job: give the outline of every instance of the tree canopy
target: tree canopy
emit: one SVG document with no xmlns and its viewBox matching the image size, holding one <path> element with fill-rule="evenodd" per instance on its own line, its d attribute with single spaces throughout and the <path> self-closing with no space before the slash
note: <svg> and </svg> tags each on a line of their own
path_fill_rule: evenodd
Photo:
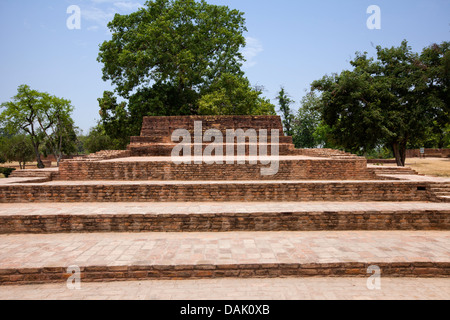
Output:
<svg viewBox="0 0 450 320">
<path fill-rule="evenodd" d="M 70 101 L 65 99 L 56 97 L 46 93 L 37 91 L 32 89 L 26 85 L 21 85 L 18 89 L 18 93 L 9 102 L 1 103 L 2 112 L 0 115 L 0 122 L 6 131 L 13 135 L 24 133 L 28 134 L 31 141 L 39 169 L 44 167 L 41 159 L 40 148 L 44 143 L 48 144 L 56 158 L 60 159 L 62 152 L 63 141 L 69 138 L 73 129 L 73 121 L 70 116 L 73 109 Z"/>
<path fill-rule="evenodd" d="M 0 143 L 1 141 L 0 149 L 1 157 L 4 157 L 4 162 L 18 162 L 21 169 L 25 169 L 26 163 L 32 161 L 35 156 L 33 147 L 29 136 L 21 134 L 23 135 L 17 135 L 6 137 L 1 138 Z"/>
<path fill-rule="evenodd" d="M 144 116 L 194 115 L 200 113 L 235 114 L 273 114 L 272 106 L 266 99 L 261 97 L 261 92 L 252 89 L 241 68 L 244 60 L 241 50 L 246 44 L 244 34 L 247 31 L 243 12 L 223 6 L 209 4 L 204 1 L 186 0 L 148 0 L 144 7 L 128 15 L 116 15 L 108 25 L 113 37 L 100 46 L 98 61 L 103 64 L 103 79 L 112 83 L 116 92 L 105 92 L 103 97 L 99 99 L 102 121 L 106 133 L 114 139 L 122 139 L 122 147 L 126 144 L 130 135 L 138 135 Z M 226 84 L 231 82 L 237 85 L 235 89 Z"/>
<path fill-rule="evenodd" d="M 426 139 L 430 129 L 436 130 L 449 122 L 449 104 L 448 87 L 449 71 L 448 64 L 449 58 L 448 43 L 432 46 L 425 49 L 421 55 L 414 53 L 404 40 L 399 47 L 385 48 L 377 46 L 377 59 L 369 58 L 367 53 L 359 53 L 351 63 L 353 70 L 346 70 L 339 74 L 324 77 L 312 84 L 313 89 L 322 92 L 322 113 L 325 124 L 331 128 L 331 134 L 338 144 L 353 152 L 369 150 L 383 144 L 391 147 L 399 165 L 404 167 L 407 145 L 421 143 Z"/>
<path fill-rule="evenodd" d="M 128 15 L 118 15 L 107 25 L 113 34 L 112 39 L 103 43 L 100 48 L 99 61 L 104 64 L 103 73 L 104 80 L 111 80 L 120 96 L 128 97 L 133 90 L 140 88 L 147 87 L 150 81 L 160 84 L 167 83 L 172 84 L 180 90 L 195 90 L 207 86 L 219 76 L 224 73 L 239 73 L 243 58 L 240 50 L 245 44 L 243 33 L 246 29 L 243 14 L 236 10 L 230 10 L 227 6 L 208 5 L 205 1 L 197 2 L 193 0 L 157 0 L 146 2 L 146 7 Z"/>
</svg>

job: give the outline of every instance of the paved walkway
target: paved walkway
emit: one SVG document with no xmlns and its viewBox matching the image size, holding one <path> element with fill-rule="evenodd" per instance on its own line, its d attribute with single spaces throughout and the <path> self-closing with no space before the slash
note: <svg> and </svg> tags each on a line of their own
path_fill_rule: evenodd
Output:
<svg viewBox="0 0 450 320">
<path fill-rule="evenodd" d="M 442 231 L 411 232 L 397 231 L 386 232 L 351 231 L 353 232 L 240 232 L 218 233 L 156 233 L 142 234 L 124 233 L 25 235 L 0 235 L 0 269 L 58 267 L 67 267 L 71 265 L 86 266 L 178 265 L 279 264 L 338 263 L 356 262 L 361 263 L 450 262 L 450 232 Z"/>
<path fill-rule="evenodd" d="M 450 203 L 408 202 L 291 202 L 256 202 L 252 203 L 238 202 L 200 202 L 176 202 L 178 203 L 169 202 L 167 203 L 54 203 L 48 203 L 0 204 L 0 216 L 25 215 L 51 216 L 70 215 L 114 215 L 125 214 L 129 215 L 136 214 L 140 215 L 151 214 L 206 214 L 229 213 L 272 213 L 295 212 L 387 212 L 441 210 L 446 211 L 450 210 Z"/>
<path fill-rule="evenodd" d="M 367 278 L 306 278 L 298 279 L 294 278 L 284 279 L 233 279 L 166 281 L 121 282 L 101 283 L 81 283 L 81 290 L 69 290 L 65 284 L 28 285 L 24 286 L 0 286 L 0 300 L 30 299 L 49 300 L 57 299 L 94 300 L 104 299 L 121 300 L 265 300 L 373 300 L 450 300 L 450 279 L 446 278 L 428 279 L 419 279 L 385 278 L 381 277 L 381 290 L 368 290 L 367 285 Z"/>
</svg>

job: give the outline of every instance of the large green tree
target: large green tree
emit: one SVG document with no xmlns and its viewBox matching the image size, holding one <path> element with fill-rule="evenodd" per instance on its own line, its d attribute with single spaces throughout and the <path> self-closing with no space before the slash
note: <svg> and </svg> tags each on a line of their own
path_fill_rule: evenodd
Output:
<svg viewBox="0 0 450 320">
<path fill-rule="evenodd" d="M 70 115 L 73 109 L 70 101 L 53 96 L 47 93 L 35 91 L 25 84 L 18 87 L 18 93 L 13 97 L 11 101 L 1 104 L 2 112 L 0 115 L 0 121 L 7 132 L 11 134 L 27 133 L 31 141 L 39 168 L 44 168 L 41 158 L 40 147 L 47 142 L 50 147 L 57 158 L 60 158 L 63 139 L 67 139 L 71 130 L 73 130 L 73 121 Z"/>
<path fill-rule="evenodd" d="M 103 64 L 103 80 L 112 82 L 116 93 L 106 92 L 100 102 L 102 120 L 106 133 L 114 138 L 120 138 L 125 142 L 129 136 L 138 134 L 143 116 L 189 115 L 198 113 L 198 101 L 206 94 L 218 96 L 220 92 L 212 93 L 211 88 L 224 74 L 243 76 L 241 67 L 244 60 L 240 50 L 245 46 L 245 39 L 243 35 L 246 30 L 243 13 L 223 6 L 209 4 L 204 1 L 184 0 L 155 0 L 146 2 L 146 6 L 128 15 L 116 15 L 108 25 L 113 37 L 100 46 L 98 61 Z"/>
<path fill-rule="evenodd" d="M 431 104 L 435 105 L 437 109 L 436 111 L 439 116 L 436 118 L 433 126 L 429 128 L 428 138 L 424 145 L 427 147 L 433 147 L 442 148 L 449 147 L 450 131 L 449 115 L 450 95 L 450 42 L 444 42 L 440 44 L 434 44 L 428 47 L 424 48 L 420 56 L 421 67 L 423 68 L 427 81 L 426 89 L 424 91 Z"/>
<path fill-rule="evenodd" d="M 426 139 L 428 130 L 440 122 L 449 123 L 448 112 L 449 105 L 446 97 L 435 92 L 446 92 L 445 83 L 438 90 L 434 90 L 430 84 L 432 73 L 419 54 L 413 52 L 405 40 L 399 47 L 385 48 L 377 46 L 377 59 L 369 58 L 367 54 L 358 53 L 356 57 L 351 63 L 353 70 L 347 70 L 339 74 L 328 76 L 312 84 L 313 89 L 322 91 L 323 118 L 325 122 L 331 129 L 331 133 L 338 144 L 353 152 L 365 152 L 383 144 L 391 147 L 399 166 L 405 166 L 406 151 L 408 144 L 420 143 Z M 440 63 L 445 55 L 442 55 Z"/>
</svg>

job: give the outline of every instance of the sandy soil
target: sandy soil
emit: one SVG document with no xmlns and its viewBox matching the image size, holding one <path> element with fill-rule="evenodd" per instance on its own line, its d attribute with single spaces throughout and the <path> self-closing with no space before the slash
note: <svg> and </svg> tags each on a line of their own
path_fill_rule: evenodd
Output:
<svg viewBox="0 0 450 320">
<path fill-rule="evenodd" d="M 406 160 L 406 165 L 410 167 L 415 170 L 421 174 L 443 177 L 450 177 L 450 158 L 428 158 L 424 159 L 416 158 L 411 158 Z"/>
</svg>

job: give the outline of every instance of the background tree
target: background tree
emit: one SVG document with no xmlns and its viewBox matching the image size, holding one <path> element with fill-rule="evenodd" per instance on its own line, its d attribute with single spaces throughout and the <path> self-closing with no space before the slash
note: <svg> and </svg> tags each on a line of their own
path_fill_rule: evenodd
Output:
<svg viewBox="0 0 450 320">
<path fill-rule="evenodd" d="M 19 86 L 17 95 L 13 97 L 12 101 L 4 103 L 0 106 L 4 109 L 0 115 L 0 121 L 8 133 L 13 134 L 25 132 L 29 137 L 34 150 L 35 157 L 39 168 L 44 168 L 41 158 L 40 150 L 42 145 L 47 141 L 55 152 L 57 157 L 61 149 L 62 139 L 67 138 L 68 134 L 73 128 L 73 121 L 70 116 L 72 108 L 69 101 L 44 93 L 33 90 L 27 85 Z"/>
<path fill-rule="evenodd" d="M 32 90 L 29 86 L 25 85 L 19 86 L 17 95 L 13 97 L 13 101 L 4 103 L 0 106 L 5 109 L 0 115 L 0 121 L 3 123 L 5 130 L 11 134 L 15 134 L 21 130 L 27 133 L 30 137 L 33 147 L 37 163 L 39 168 L 44 168 L 41 158 L 39 149 L 44 137 L 43 133 L 38 123 L 38 117 L 42 116 L 42 112 L 46 107 L 46 96 L 36 90 Z"/>
<path fill-rule="evenodd" d="M 300 108 L 296 116 L 293 121 L 292 126 L 293 140 L 296 148 L 315 148 L 321 145 L 322 142 L 316 133 L 321 123 L 322 116 L 320 112 L 321 109 L 320 104 L 320 98 L 314 92 L 310 92 L 302 98 Z"/>
<path fill-rule="evenodd" d="M 293 136 L 293 126 L 294 116 L 292 112 L 290 107 L 294 102 L 292 99 L 291 100 L 283 87 L 281 87 L 281 89 L 276 99 L 277 99 L 279 106 L 279 111 L 280 111 L 282 115 L 283 123 L 286 135 L 291 136 Z"/>
<path fill-rule="evenodd" d="M 71 117 L 71 115 L 73 108 L 70 101 L 52 96 L 46 96 L 47 104 L 42 117 L 38 117 L 38 121 L 42 131 L 45 136 L 45 144 L 47 147 L 55 157 L 58 168 L 64 152 L 66 154 L 74 153 L 76 150 L 75 145 L 76 137 L 74 122 Z"/>
<path fill-rule="evenodd" d="M 89 153 L 95 153 L 104 150 L 115 150 L 119 149 L 121 142 L 120 140 L 115 140 L 106 134 L 105 130 L 102 124 L 100 122 L 98 125 L 92 128 L 89 133 L 84 140 L 84 149 Z"/>
<path fill-rule="evenodd" d="M 199 113 L 199 101 L 202 101 L 202 111 L 210 114 L 214 109 L 219 113 L 224 111 L 219 106 L 218 100 L 225 105 L 229 105 L 230 98 L 224 96 L 222 91 L 213 89 L 229 74 L 240 80 L 232 98 L 246 94 L 245 99 L 251 102 L 249 109 L 271 112 L 271 108 L 267 100 L 262 98 L 255 98 L 257 91 L 242 87 L 244 83 L 241 67 L 244 60 L 240 50 L 245 46 L 244 32 L 247 31 L 243 14 L 237 10 L 232 10 L 225 6 L 211 5 L 203 1 L 197 2 L 193 0 L 155 0 L 146 2 L 146 6 L 129 15 L 117 15 L 108 25 L 112 35 L 112 39 L 101 44 L 98 60 L 103 64 L 103 80 L 110 80 L 115 87 L 115 93 L 106 92 L 100 101 L 102 121 L 106 133 L 114 139 L 120 139 L 125 143 L 130 135 L 139 135 L 143 116 L 193 115 Z M 114 94 L 124 101 L 119 103 Z M 235 109 L 242 110 L 242 104 Z"/>
<path fill-rule="evenodd" d="M 204 115 L 276 115 L 275 106 L 266 99 L 261 97 L 262 91 L 252 88 L 247 78 L 230 74 L 224 74 L 214 82 L 210 88 L 210 93 L 204 95 L 199 101 L 199 114 Z"/>
<path fill-rule="evenodd" d="M 311 84 L 314 89 L 322 92 L 323 117 L 325 124 L 329 126 L 334 140 L 348 150 L 356 153 L 367 152 L 381 145 L 387 145 L 391 147 L 399 166 L 405 166 L 406 151 L 408 144 L 415 144 L 423 142 L 426 138 L 428 129 L 433 127 L 438 119 L 444 123 L 448 123 L 448 102 L 438 98 L 438 95 L 430 94 L 430 72 L 417 53 L 413 52 L 405 40 L 399 47 L 385 48 L 377 46 L 377 59 L 368 58 L 366 53 L 362 54 L 358 53 L 355 59 L 351 63 L 354 69 L 330 76 L 326 76 L 322 79 Z"/>
<path fill-rule="evenodd" d="M 30 138 L 26 135 L 21 134 L 3 138 L 1 142 L 0 148 L 0 152 L 5 161 L 10 162 L 18 162 L 20 169 L 25 169 L 26 163 L 32 161 L 34 158 L 34 150 Z"/>
<path fill-rule="evenodd" d="M 4 153 L 3 148 L 4 142 L 6 138 L 7 135 L 4 129 L 0 128 L 0 164 L 2 164 L 6 162 L 7 161 L 5 156 Z"/>
<path fill-rule="evenodd" d="M 435 120 L 427 135 L 429 137 L 423 146 L 431 148 L 446 148 L 450 147 L 448 143 L 450 126 L 449 121 L 450 89 L 449 91 L 450 79 L 450 42 L 444 42 L 440 44 L 434 44 L 428 47 L 424 48 L 420 56 L 420 62 L 427 78 L 427 85 L 424 93 L 430 101 L 430 103 L 436 106 L 438 115 Z"/>
</svg>

